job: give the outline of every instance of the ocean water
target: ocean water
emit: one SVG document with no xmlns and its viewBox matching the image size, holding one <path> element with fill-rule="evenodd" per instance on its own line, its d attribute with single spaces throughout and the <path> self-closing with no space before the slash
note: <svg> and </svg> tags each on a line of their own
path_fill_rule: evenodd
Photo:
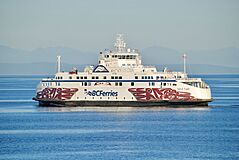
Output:
<svg viewBox="0 0 239 160">
<path fill-rule="evenodd" d="M 180 159 L 211 159 L 215 160 L 222 159 L 239 159 L 239 75 L 193 75 L 196 77 L 202 77 L 211 87 L 214 100 L 208 107 L 186 108 L 133 108 L 129 107 L 121 108 L 113 107 L 105 108 L 95 107 L 49 108 L 39 107 L 36 102 L 31 100 L 35 93 L 35 87 L 43 76 L 0 76 L 0 160 L 13 160 L 17 159 L 24 160 L 39 160 L 58 159 L 62 160 L 87 159 L 136 159 L 151 160 L 165 159 L 169 160 Z"/>
</svg>

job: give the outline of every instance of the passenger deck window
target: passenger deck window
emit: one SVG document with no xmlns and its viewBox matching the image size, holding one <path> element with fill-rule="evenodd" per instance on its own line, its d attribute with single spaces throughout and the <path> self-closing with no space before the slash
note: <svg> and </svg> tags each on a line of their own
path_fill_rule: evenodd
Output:
<svg viewBox="0 0 239 160">
<path fill-rule="evenodd" d="M 149 86 L 155 86 L 155 82 L 149 82 Z"/>
</svg>

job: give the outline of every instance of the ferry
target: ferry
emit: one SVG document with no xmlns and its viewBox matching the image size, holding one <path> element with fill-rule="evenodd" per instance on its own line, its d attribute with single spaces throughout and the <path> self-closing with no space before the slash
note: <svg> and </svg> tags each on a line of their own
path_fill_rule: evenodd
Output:
<svg viewBox="0 0 239 160">
<path fill-rule="evenodd" d="M 157 71 L 156 67 L 143 65 L 139 51 L 136 49 L 127 48 L 122 35 L 118 34 L 112 50 L 106 50 L 99 53 L 99 57 L 98 64 L 94 66 L 88 66 L 81 72 L 76 69 L 68 72 L 61 71 L 61 57 L 57 56 L 57 72 L 53 78 L 43 78 L 37 87 L 36 95 L 33 99 L 39 102 L 39 106 L 100 106 L 104 107 L 111 106 L 126 107 L 161 106 L 208 106 L 208 103 L 212 101 L 210 86 L 204 82 L 201 78 L 189 78 L 186 72 L 186 55 L 184 55 L 184 71 L 180 72 L 174 72 L 166 68 L 161 71 Z"/>
</svg>

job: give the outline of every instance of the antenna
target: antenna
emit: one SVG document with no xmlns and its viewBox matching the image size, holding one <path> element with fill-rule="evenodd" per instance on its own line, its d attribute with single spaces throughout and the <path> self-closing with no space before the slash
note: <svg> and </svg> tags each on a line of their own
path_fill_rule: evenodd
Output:
<svg viewBox="0 0 239 160">
<path fill-rule="evenodd" d="M 183 58 L 184 68 L 184 72 L 186 75 L 186 63 L 187 55 L 185 54 L 183 54 Z"/>
<path fill-rule="evenodd" d="M 57 72 L 59 73 L 61 70 L 61 56 L 57 56 Z"/>
</svg>

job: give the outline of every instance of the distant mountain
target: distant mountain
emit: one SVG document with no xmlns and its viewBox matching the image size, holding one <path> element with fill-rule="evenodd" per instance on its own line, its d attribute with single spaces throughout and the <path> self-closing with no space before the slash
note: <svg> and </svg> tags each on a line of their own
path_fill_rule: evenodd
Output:
<svg viewBox="0 0 239 160">
<path fill-rule="evenodd" d="M 56 69 L 56 56 L 61 54 L 62 58 L 62 62 L 65 64 L 63 68 L 66 70 L 70 70 L 73 66 L 77 66 L 82 69 L 86 64 L 97 64 L 98 58 L 98 54 L 90 52 L 85 52 L 75 49 L 64 47 L 56 47 L 40 48 L 30 51 L 23 50 L 0 45 L 0 74 L 39 74 L 54 73 Z M 186 52 L 188 57 L 187 60 L 189 70 L 195 73 L 239 73 L 239 65 L 238 61 L 239 57 L 239 48 L 230 47 L 232 48 L 226 48 L 214 50 L 206 50 L 190 51 Z M 182 62 L 183 64 L 182 55 L 183 53 L 176 50 L 164 47 L 155 46 L 153 47 L 146 48 L 141 51 L 142 63 L 144 64 L 155 65 L 159 67 L 160 69 L 164 66 L 169 66 L 173 70 L 182 70 Z M 78 64 L 76 65 L 70 65 L 72 64 Z M 168 65 L 161 65 L 166 64 Z"/>
<path fill-rule="evenodd" d="M 239 60 L 239 48 L 231 47 L 232 48 L 227 48 L 211 50 L 202 50 L 190 51 L 186 51 L 187 57 L 187 62 L 191 64 L 206 64 L 224 66 L 235 67 L 239 67 L 238 58 Z M 182 64 L 183 62 L 182 55 L 185 53 L 183 53 L 169 48 L 154 46 L 156 47 L 151 47 L 143 49 L 142 52 L 143 62 L 149 64 Z"/>
<path fill-rule="evenodd" d="M 3 74 L 55 74 L 57 66 L 56 63 L 43 62 L 41 63 L 0 63 L 0 73 Z M 87 64 L 81 65 L 76 65 L 63 63 L 62 66 L 62 71 L 71 71 L 73 67 L 75 67 L 79 70 L 83 70 Z"/>
<path fill-rule="evenodd" d="M 75 49 L 63 47 L 50 47 L 48 48 L 41 48 L 31 51 L 31 57 L 28 57 L 28 59 L 33 59 L 32 62 L 55 62 L 56 60 L 57 55 L 61 55 L 62 59 L 62 61 L 66 63 L 81 64 L 91 63 L 95 64 L 97 62 L 98 56 L 96 53 L 87 52 L 83 52 Z"/>
<path fill-rule="evenodd" d="M 19 61 L 22 62 L 23 57 L 27 57 L 28 51 L 12 48 L 6 46 L 0 45 L 0 64 L 1 62 L 12 63 L 16 63 L 18 62 L 19 64 Z"/>
<path fill-rule="evenodd" d="M 199 64 L 188 64 L 187 67 L 187 73 L 190 74 L 223 74 L 239 74 L 239 67 L 235 67 L 221 66 L 217 65 Z M 166 67 L 173 71 L 183 71 L 183 65 L 181 64 L 165 64 L 163 65 L 156 65 L 157 69 L 162 71 L 164 68 L 165 67 Z"/>
<path fill-rule="evenodd" d="M 143 63 L 148 64 L 177 64 L 181 63 L 182 58 L 181 60 L 180 56 L 183 54 L 173 49 L 168 48 L 164 47 L 161 47 L 156 46 L 152 47 L 146 48 L 141 51 L 141 55 Z"/>
<path fill-rule="evenodd" d="M 97 54 L 89 52 L 83 52 L 78 50 L 65 47 L 56 47 L 40 48 L 30 51 L 26 51 L 12 48 L 4 46 L 0 46 L 0 63 L 27 63 L 48 62 L 54 62 L 56 61 L 56 57 L 57 55 L 61 55 L 62 57 L 62 61 L 68 63 L 80 64 L 91 63 L 96 63 L 98 58 Z"/>
<path fill-rule="evenodd" d="M 56 71 L 56 63 L 48 63 L 44 62 L 46 63 L 23 63 L 19 64 L 9 63 L 0 63 L 0 73 L 3 74 L 54 74 Z M 188 74 L 196 74 L 200 73 L 205 74 L 211 73 L 209 74 L 220 74 L 225 73 L 230 74 L 228 73 L 238 74 L 239 72 L 239 68 L 233 67 L 218 66 L 212 65 L 194 64 L 192 65 L 188 65 L 187 70 Z M 166 64 L 162 65 L 156 65 L 158 71 L 163 71 L 164 67 L 166 67 L 174 71 L 183 71 L 183 66 L 179 64 Z M 62 64 L 62 71 L 71 71 L 73 67 L 76 67 L 78 70 L 83 71 L 83 70 L 87 64 L 80 65 L 68 64 L 64 64 L 66 63 Z"/>
<path fill-rule="evenodd" d="M 235 67 L 239 67 L 238 58 L 239 60 L 239 48 L 231 47 L 227 47 L 229 48 L 225 48 L 213 50 L 203 50 L 193 51 L 189 51 L 188 54 L 189 63 L 194 64 L 206 64 L 221 65 Z"/>
</svg>

